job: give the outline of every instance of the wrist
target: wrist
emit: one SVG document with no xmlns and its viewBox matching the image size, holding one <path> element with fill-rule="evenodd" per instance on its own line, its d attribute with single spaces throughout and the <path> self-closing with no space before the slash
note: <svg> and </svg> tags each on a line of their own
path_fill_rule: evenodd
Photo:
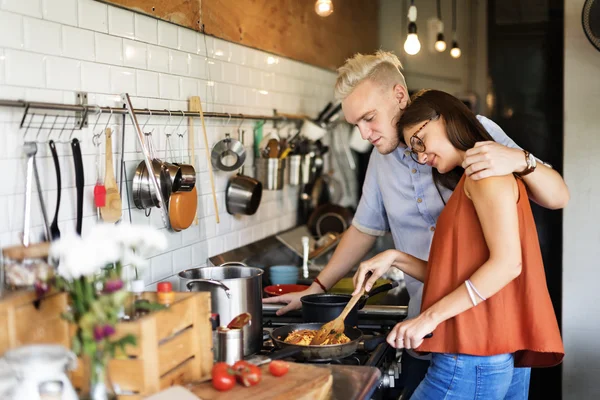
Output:
<svg viewBox="0 0 600 400">
<path fill-rule="evenodd" d="M 442 313 L 435 309 L 435 306 L 432 306 L 421 314 L 422 318 L 436 326 L 438 325 L 446 319 L 443 315 Z"/>
<path fill-rule="evenodd" d="M 324 283 L 320 281 L 318 277 L 313 280 L 313 281 L 309 288 L 309 290 L 313 293 L 318 294 L 325 293 L 327 292 L 327 288 Z"/>
<path fill-rule="evenodd" d="M 514 173 L 519 174 L 525 171 L 528 167 L 527 158 L 524 154 L 523 150 L 518 149 L 514 149 L 515 151 L 515 157 L 516 163 L 515 167 L 513 171 Z"/>
</svg>

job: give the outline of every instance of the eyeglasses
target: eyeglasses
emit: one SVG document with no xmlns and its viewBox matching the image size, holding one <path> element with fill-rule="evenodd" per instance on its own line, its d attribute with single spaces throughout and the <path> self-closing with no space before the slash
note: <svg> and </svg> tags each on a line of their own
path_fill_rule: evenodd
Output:
<svg viewBox="0 0 600 400">
<path fill-rule="evenodd" d="M 423 153 L 426 149 L 425 145 L 422 139 L 417 136 L 417 134 L 432 120 L 428 120 L 410 137 L 411 154 L 411 158 L 416 162 L 421 165 L 427 164 L 419 161 L 418 153 Z"/>
</svg>

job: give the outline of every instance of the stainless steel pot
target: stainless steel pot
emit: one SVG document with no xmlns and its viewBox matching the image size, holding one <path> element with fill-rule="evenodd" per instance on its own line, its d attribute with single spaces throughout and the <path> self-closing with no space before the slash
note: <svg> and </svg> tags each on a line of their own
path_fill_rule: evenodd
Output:
<svg viewBox="0 0 600 400">
<path fill-rule="evenodd" d="M 261 202 L 263 188 L 262 183 L 253 178 L 243 175 L 238 174 L 230 178 L 226 190 L 226 208 L 228 213 L 232 215 L 236 214 L 251 215 L 255 214 Z"/>
<path fill-rule="evenodd" d="M 186 287 L 190 291 L 207 291 L 211 293 L 211 305 L 212 313 L 219 313 L 221 325 L 225 326 L 236 316 L 245 312 L 251 313 L 252 318 L 251 323 L 243 328 L 244 346 L 244 356 L 256 353 L 261 349 L 263 337 L 262 332 L 262 269 L 250 267 L 240 262 L 228 262 L 216 267 L 195 268 L 183 271 L 178 274 L 181 280 L 182 287 Z"/>
<path fill-rule="evenodd" d="M 152 185 L 145 162 L 141 161 L 137 167 L 134 174 L 132 187 L 134 204 L 139 209 L 146 209 L 159 206 L 159 202 L 158 197 Z M 171 187 L 171 176 L 161 160 L 157 159 L 152 159 L 152 163 L 153 173 L 156 177 L 160 188 L 163 193 L 170 192 L 169 188 Z"/>
</svg>

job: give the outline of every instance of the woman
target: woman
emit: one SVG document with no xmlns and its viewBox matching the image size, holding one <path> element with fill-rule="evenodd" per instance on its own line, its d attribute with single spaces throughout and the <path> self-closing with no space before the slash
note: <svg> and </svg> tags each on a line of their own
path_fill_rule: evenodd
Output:
<svg viewBox="0 0 600 400">
<path fill-rule="evenodd" d="M 354 278 L 356 288 L 361 288 L 367 274 L 372 273 L 365 285 L 366 290 L 392 266 L 424 282 L 421 314 L 416 318 L 398 323 L 386 338 L 392 347 L 413 349 L 432 353 L 432 361 L 427 375 L 410 399 L 486 399 L 527 398 L 527 393 L 511 393 L 511 382 L 518 372 L 514 367 L 539 367 L 556 365 L 562 361 L 564 351 L 557 322 L 548 292 L 536 230 L 524 182 L 512 175 L 489 178 L 477 181 L 467 177 L 461 167 L 467 150 L 473 147 L 476 142 L 493 140 L 463 102 L 446 93 L 432 90 L 418 92 L 398 122 L 399 136 L 409 147 L 418 163 L 433 166 L 435 183 L 455 190 L 438 220 L 428 262 L 395 250 L 389 250 L 361 264 Z M 432 338 L 423 339 L 431 331 Z"/>
</svg>

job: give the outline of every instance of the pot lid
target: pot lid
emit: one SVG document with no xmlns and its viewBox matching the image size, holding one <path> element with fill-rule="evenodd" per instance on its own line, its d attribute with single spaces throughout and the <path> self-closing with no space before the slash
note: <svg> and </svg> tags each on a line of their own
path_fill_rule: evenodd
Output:
<svg viewBox="0 0 600 400">
<path fill-rule="evenodd" d="M 596 0 L 586 0 L 582 12 L 582 23 L 584 31 L 588 39 L 597 50 L 600 50 L 600 1 Z"/>
</svg>

